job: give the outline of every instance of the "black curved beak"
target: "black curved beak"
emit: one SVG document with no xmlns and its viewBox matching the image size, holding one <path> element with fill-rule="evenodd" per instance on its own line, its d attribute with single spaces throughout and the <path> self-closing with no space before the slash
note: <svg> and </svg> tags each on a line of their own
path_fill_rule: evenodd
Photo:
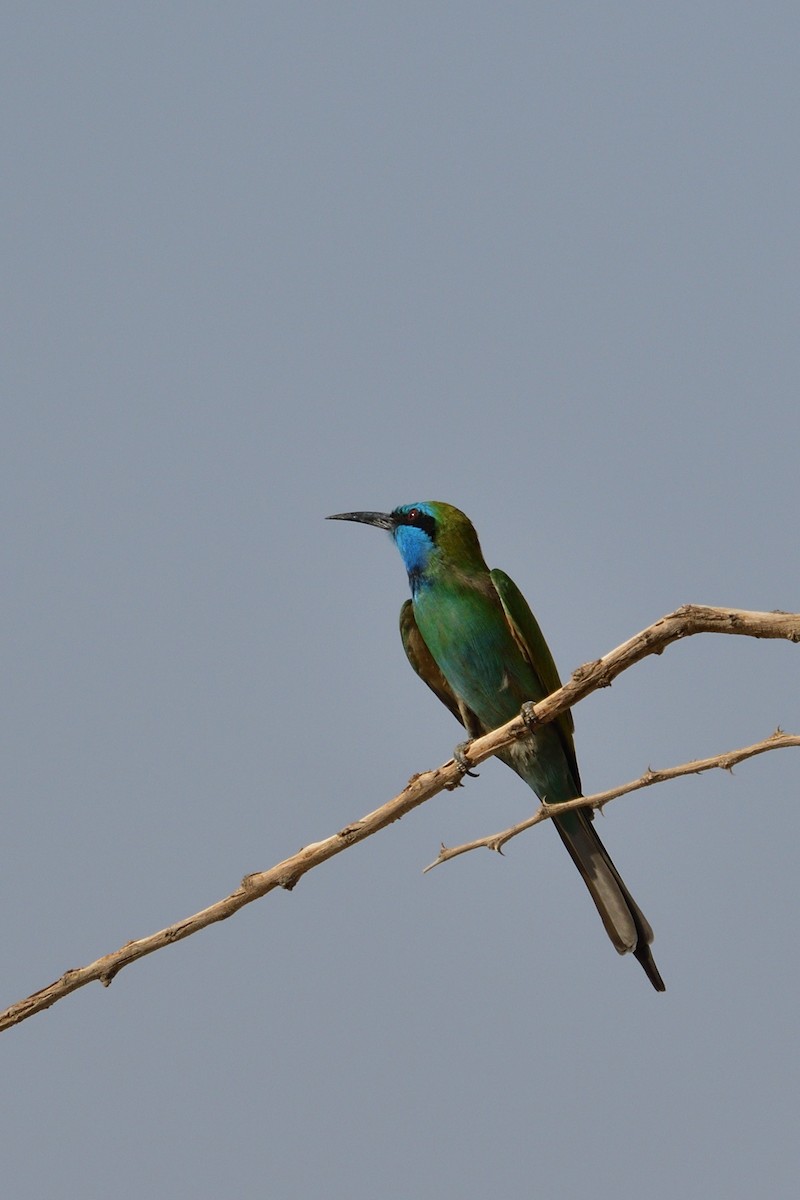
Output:
<svg viewBox="0 0 800 1200">
<path fill-rule="evenodd" d="M 344 520 L 354 522 L 366 524 L 388 531 L 393 531 L 395 524 L 394 520 L 391 514 L 375 512 L 350 512 L 330 515 L 326 519 Z"/>
</svg>

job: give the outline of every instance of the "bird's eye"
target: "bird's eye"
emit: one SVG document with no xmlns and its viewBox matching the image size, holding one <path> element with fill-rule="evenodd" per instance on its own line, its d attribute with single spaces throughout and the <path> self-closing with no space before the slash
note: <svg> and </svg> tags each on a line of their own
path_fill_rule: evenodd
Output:
<svg viewBox="0 0 800 1200">
<path fill-rule="evenodd" d="M 436 522 L 433 516 L 420 506 L 415 505 L 405 509 L 398 510 L 398 523 L 404 526 L 414 528 L 425 534 L 433 543 L 436 539 Z"/>
</svg>

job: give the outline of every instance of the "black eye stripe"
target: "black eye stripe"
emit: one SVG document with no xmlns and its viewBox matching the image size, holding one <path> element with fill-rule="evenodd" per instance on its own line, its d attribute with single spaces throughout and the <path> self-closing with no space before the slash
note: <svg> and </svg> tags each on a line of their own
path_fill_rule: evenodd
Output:
<svg viewBox="0 0 800 1200">
<path fill-rule="evenodd" d="M 436 539 L 436 521 L 431 515 L 418 508 L 413 508 L 405 512 L 396 511 L 394 515 L 398 525 L 409 525 L 423 530 L 434 543 Z"/>
</svg>

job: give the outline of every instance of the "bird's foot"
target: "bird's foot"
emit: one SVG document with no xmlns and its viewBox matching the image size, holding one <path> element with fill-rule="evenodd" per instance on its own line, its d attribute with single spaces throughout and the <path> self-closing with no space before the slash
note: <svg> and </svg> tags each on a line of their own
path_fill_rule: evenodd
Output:
<svg viewBox="0 0 800 1200">
<path fill-rule="evenodd" d="M 527 701 L 522 704 L 520 711 L 521 718 L 529 731 L 534 732 L 539 723 L 538 719 L 535 712 L 535 705 L 532 701 Z"/>
<path fill-rule="evenodd" d="M 472 743 L 470 739 L 457 745 L 453 752 L 453 759 L 463 775 L 475 778 L 478 777 L 478 773 L 470 769 L 470 765 L 467 759 L 466 755 Z"/>
</svg>

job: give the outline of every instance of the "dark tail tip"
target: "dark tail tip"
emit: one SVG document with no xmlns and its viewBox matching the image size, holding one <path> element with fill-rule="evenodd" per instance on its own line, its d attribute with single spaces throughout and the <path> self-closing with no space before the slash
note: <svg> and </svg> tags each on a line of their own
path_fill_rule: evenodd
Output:
<svg viewBox="0 0 800 1200">
<path fill-rule="evenodd" d="M 639 944 L 634 951 L 634 956 L 641 965 L 654 988 L 658 992 L 666 992 L 666 986 L 654 961 L 649 945 L 641 938 Z"/>
</svg>

